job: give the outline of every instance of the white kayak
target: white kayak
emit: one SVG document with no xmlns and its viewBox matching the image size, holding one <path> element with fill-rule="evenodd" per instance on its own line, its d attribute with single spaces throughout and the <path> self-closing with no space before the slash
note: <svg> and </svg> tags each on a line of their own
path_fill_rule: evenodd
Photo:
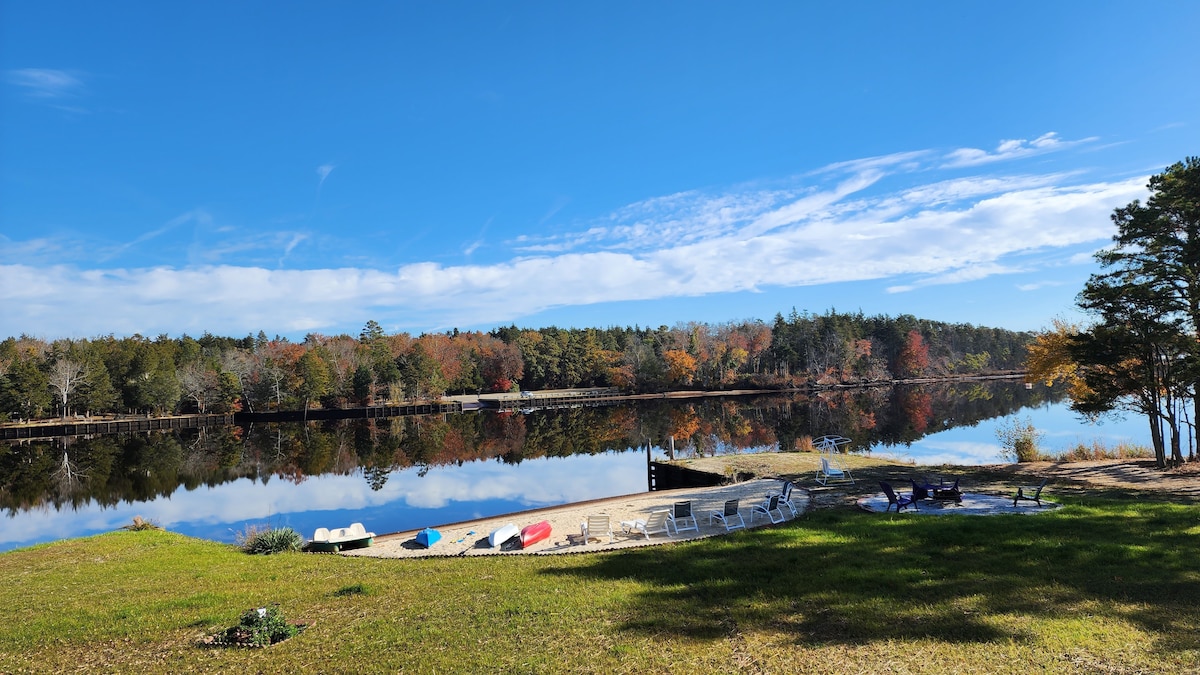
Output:
<svg viewBox="0 0 1200 675">
<path fill-rule="evenodd" d="M 515 524 L 508 524 L 492 532 L 489 536 L 489 545 L 493 548 L 497 547 L 512 537 L 519 535 L 520 531 Z"/>
</svg>

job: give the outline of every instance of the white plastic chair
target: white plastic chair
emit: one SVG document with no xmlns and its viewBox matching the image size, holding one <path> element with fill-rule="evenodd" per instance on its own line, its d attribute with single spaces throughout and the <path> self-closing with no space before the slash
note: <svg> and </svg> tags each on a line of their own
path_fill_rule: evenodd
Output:
<svg viewBox="0 0 1200 675">
<path fill-rule="evenodd" d="M 763 514 L 773 523 L 783 522 L 786 518 L 782 511 L 779 507 L 781 498 L 777 495 L 769 498 L 766 502 L 754 506 L 751 511 L 753 524 L 759 514 Z M 778 519 L 774 515 L 777 511 Z"/>
<path fill-rule="evenodd" d="M 611 525 L 611 517 L 607 514 L 597 514 L 593 515 L 588 515 L 582 526 L 583 543 L 586 545 L 590 539 L 594 538 L 599 539 L 603 534 L 607 534 L 609 539 L 609 543 L 613 543 L 614 539 L 614 534 Z"/>
<path fill-rule="evenodd" d="M 651 513 L 647 519 L 643 520 L 639 519 L 630 523 L 630 529 L 634 532 L 641 532 L 648 540 L 651 534 L 664 533 L 671 537 L 670 522 L 671 510 L 662 510 Z"/>
<path fill-rule="evenodd" d="M 791 496 L 795 486 L 791 481 L 785 481 L 782 489 L 778 496 L 780 497 L 780 504 L 786 505 L 792 513 L 794 518 L 797 514 L 797 510 L 794 504 L 791 500 Z M 775 493 L 768 493 L 767 498 L 775 496 Z"/>
<path fill-rule="evenodd" d="M 692 512 L 690 501 L 683 501 L 674 503 L 669 519 L 677 535 L 681 531 L 699 531 L 697 519 Z"/>
<path fill-rule="evenodd" d="M 732 499 L 724 502 L 724 507 L 722 511 L 712 511 L 709 515 L 709 524 L 711 525 L 715 519 L 725 526 L 727 532 L 736 529 L 745 528 L 744 520 L 739 510 L 739 499 Z"/>
</svg>

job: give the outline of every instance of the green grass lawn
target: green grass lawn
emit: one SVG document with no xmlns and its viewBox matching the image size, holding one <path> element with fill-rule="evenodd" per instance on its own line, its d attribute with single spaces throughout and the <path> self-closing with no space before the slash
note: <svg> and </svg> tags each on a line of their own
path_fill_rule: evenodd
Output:
<svg viewBox="0 0 1200 675">
<path fill-rule="evenodd" d="M 157 531 L 119 532 L 0 554 L 0 584 L 5 590 L 0 636 L 0 672 L 50 671 L 189 672 L 664 672 L 1081 673 L 1194 672 L 1200 669 L 1200 566 L 1197 561 L 1200 509 L 1192 505 L 1081 498 L 1045 515 L 984 517 L 885 515 L 821 508 L 783 525 L 687 543 L 590 555 L 384 560 L 308 554 L 249 556 L 230 546 Z M 234 624 L 242 611 L 276 602 L 290 621 L 309 624 L 299 636 L 265 649 L 203 648 L 200 638 Z"/>
</svg>

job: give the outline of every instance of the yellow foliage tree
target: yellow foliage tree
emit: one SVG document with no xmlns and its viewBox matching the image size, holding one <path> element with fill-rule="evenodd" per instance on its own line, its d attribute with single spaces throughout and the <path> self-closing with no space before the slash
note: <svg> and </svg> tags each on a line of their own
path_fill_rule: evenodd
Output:
<svg viewBox="0 0 1200 675">
<path fill-rule="evenodd" d="M 1059 381 L 1067 385 L 1069 394 L 1073 400 L 1081 400 L 1089 391 L 1079 371 L 1079 365 L 1069 352 L 1072 339 L 1080 333 L 1079 325 L 1055 317 L 1052 321 L 1052 328 L 1038 333 L 1032 343 L 1027 346 L 1026 382 L 1043 382 L 1049 387 Z"/>
</svg>

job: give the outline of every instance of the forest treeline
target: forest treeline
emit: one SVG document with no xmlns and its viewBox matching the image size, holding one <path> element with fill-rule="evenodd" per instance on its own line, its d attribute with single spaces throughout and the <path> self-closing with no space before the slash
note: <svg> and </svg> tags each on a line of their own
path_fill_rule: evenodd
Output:
<svg viewBox="0 0 1200 675">
<path fill-rule="evenodd" d="M 302 343 L 264 335 L 231 338 L 211 335 L 149 338 L 142 336 L 47 340 L 23 336 L 0 341 L 0 419 L 30 419 L 81 414 L 263 411 L 271 409 L 338 408 L 432 399 L 450 394 L 587 387 L 615 387 L 632 392 L 657 392 L 689 388 L 711 390 L 740 388 L 781 389 L 817 384 L 864 383 L 921 377 L 1002 372 L 1022 369 L 1032 333 L 923 320 L 906 314 L 895 318 L 832 311 L 819 315 L 793 312 L 776 316 L 771 324 L 756 320 L 718 324 L 690 323 L 655 328 L 621 327 L 579 329 L 502 327 L 489 332 L 451 332 L 419 335 L 387 334 L 376 321 L 368 322 L 358 336 L 309 334 Z"/>
</svg>

